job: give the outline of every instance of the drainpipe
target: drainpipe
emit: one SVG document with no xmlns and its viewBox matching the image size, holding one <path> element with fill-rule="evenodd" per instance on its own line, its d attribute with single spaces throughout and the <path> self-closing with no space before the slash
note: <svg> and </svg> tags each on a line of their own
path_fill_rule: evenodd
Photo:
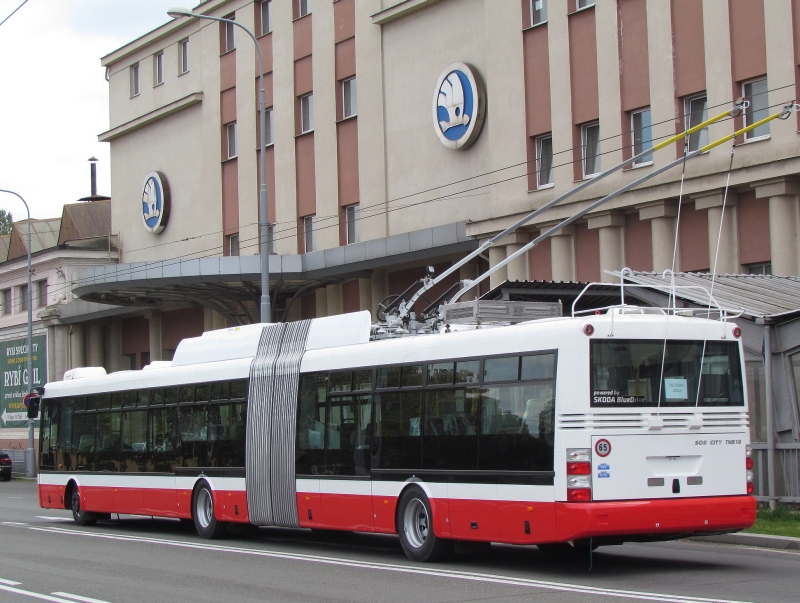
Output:
<svg viewBox="0 0 800 603">
<path fill-rule="evenodd" d="M 775 482 L 775 422 L 773 402 L 772 352 L 770 325 L 765 323 L 764 328 L 764 361 L 766 400 L 767 444 L 768 497 L 770 509 L 774 510 L 776 507 Z"/>
</svg>

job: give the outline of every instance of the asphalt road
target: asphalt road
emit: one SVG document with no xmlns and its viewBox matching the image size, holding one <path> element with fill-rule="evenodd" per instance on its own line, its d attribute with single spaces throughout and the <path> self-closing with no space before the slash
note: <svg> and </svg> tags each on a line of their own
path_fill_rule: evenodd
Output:
<svg viewBox="0 0 800 603">
<path fill-rule="evenodd" d="M 192 530 L 175 521 L 123 516 L 121 520 L 82 529 L 71 522 L 69 512 L 39 509 L 34 482 L 0 482 L 0 603 L 17 603 L 44 600 L 62 603 L 227 602 L 263 601 L 268 602 L 479 602 L 615 603 L 623 601 L 655 601 L 679 603 L 722 601 L 796 603 L 800 598 L 800 552 L 777 551 L 685 541 L 600 548 L 593 555 L 591 571 L 588 558 L 569 562 L 547 558 L 534 547 L 494 545 L 487 551 L 460 554 L 444 564 L 413 564 L 404 557 L 397 538 L 377 535 L 318 536 L 307 530 L 263 529 L 213 542 L 200 539 Z"/>
</svg>

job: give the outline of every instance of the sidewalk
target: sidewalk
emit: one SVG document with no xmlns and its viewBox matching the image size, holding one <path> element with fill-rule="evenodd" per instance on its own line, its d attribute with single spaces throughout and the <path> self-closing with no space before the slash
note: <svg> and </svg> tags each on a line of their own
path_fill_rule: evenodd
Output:
<svg viewBox="0 0 800 603">
<path fill-rule="evenodd" d="M 750 546 L 764 548 L 786 550 L 800 550 L 800 538 L 759 534 L 745 533 L 741 532 L 739 533 L 692 537 L 688 540 L 732 544 Z"/>
</svg>

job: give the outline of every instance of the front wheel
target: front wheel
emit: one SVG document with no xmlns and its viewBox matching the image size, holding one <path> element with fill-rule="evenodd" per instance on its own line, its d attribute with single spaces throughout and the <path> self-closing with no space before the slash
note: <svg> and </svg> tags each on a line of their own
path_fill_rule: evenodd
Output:
<svg viewBox="0 0 800 603">
<path fill-rule="evenodd" d="M 79 488 L 75 487 L 72 492 L 71 501 L 71 509 L 75 523 L 81 526 L 92 526 L 96 524 L 97 520 L 97 514 L 86 511 L 81 508 Z"/>
<path fill-rule="evenodd" d="M 453 551 L 453 541 L 437 537 L 434 533 L 432 523 L 432 513 L 429 501 L 424 492 L 419 487 L 411 487 L 404 492 L 399 501 L 397 515 L 397 529 L 402 547 L 407 557 L 413 561 L 432 562 L 442 560 L 450 556 Z"/>
<path fill-rule="evenodd" d="M 216 519 L 215 515 L 213 493 L 208 483 L 204 482 L 196 491 L 194 499 L 193 517 L 196 530 L 201 537 L 208 539 L 216 539 L 224 537 L 227 532 L 227 524 Z"/>
</svg>

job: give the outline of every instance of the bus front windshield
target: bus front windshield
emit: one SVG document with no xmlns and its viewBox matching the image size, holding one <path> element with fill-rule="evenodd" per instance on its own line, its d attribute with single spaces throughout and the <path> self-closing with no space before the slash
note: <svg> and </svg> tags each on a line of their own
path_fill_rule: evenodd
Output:
<svg viewBox="0 0 800 603">
<path fill-rule="evenodd" d="M 591 407 L 644 407 L 744 406 L 742 374 L 738 342 L 667 340 L 591 340 Z"/>
</svg>

